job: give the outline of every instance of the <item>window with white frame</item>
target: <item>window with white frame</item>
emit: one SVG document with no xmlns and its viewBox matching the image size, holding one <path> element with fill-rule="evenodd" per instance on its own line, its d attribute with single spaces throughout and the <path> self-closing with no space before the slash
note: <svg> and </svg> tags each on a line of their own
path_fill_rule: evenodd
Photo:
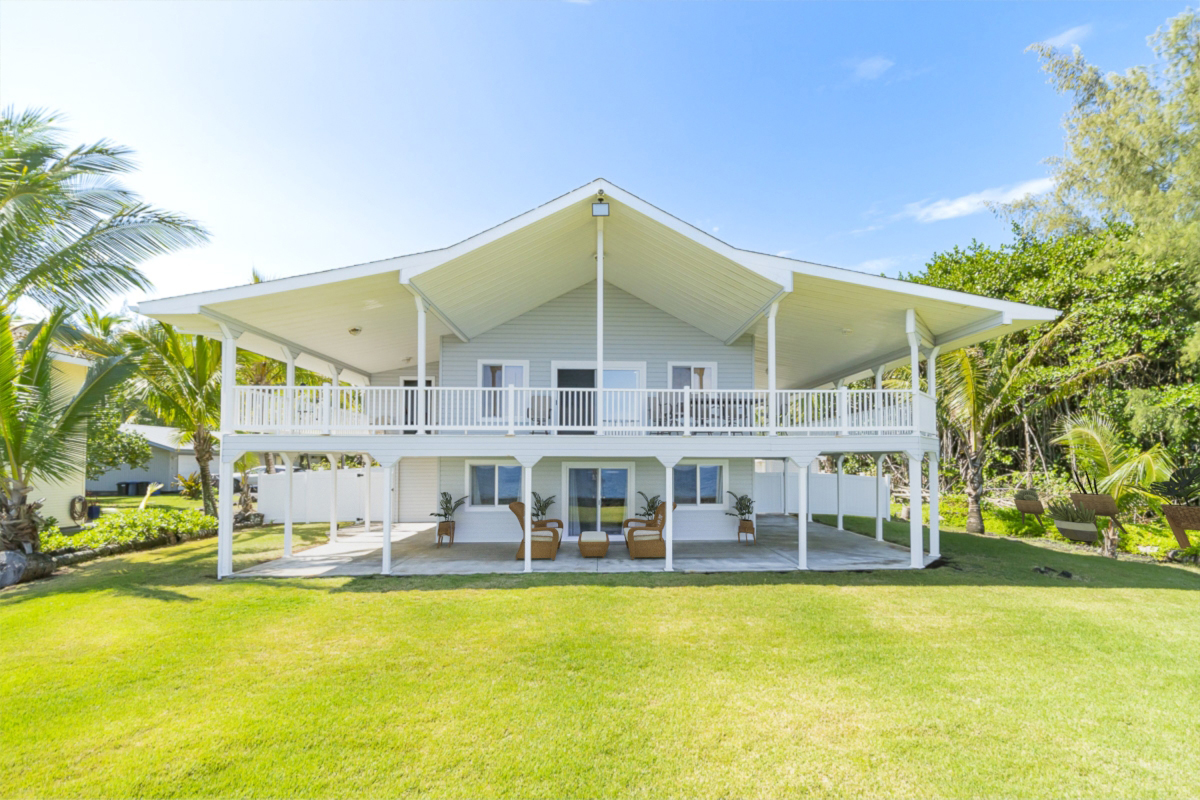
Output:
<svg viewBox="0 0 1200 800">
<path fill-rule="evenodd" d="M 696 390 L 716 389 L 716 363 L 686 362 L 672 362 L 668 364 L 670 385 L 670 389 L 681 389 L 690 388 Z"/>
<path fill-rule="evenodd" d="M 520 361 L 479 361 L 479 386 L 486 389 L 499 389 L 507 387 L 524 387 L 528 385 L 528 362 Z M 481 399 L 481 414 L 486 417 L 504 417 L 508 411 L 508 406 L 502 392 L 486 393 Z"/>
<path fill-rule="evenodd" d="M 727 467 L 726 463 L 710 462 L 682 463 L 674 466 L 674 501 L 679 507 L 708 508 L 724 508 L 725 502 Z"/>
<path fill-rule="evenodd" d="M 518 465 L 512 465 L 497 463 L 473 463 L 468 464 L 470 506 L 477 508 L 504 508 L 509 504 L 522 498 L 522 468 Z"/>
</svg>

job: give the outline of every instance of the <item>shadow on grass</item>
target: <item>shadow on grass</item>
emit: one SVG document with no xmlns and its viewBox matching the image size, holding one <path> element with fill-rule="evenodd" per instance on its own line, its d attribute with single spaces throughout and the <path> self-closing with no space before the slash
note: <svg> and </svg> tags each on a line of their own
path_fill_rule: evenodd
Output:
<svg viewBox="0 0 1200 800">
<path fill-rule="evenodd" d="M 1133 589 L 1200 590 L 1200 570 L 1138 562 L 1110 560 L 1097 555 L 1053 549 L 1016 538 L 1000 538 L 947 531 L 942 534 L 943 559 L 936 566 L 920 570 L 890 570 L 827 572 L 684 573 L 680 572 L 487 574 L 432 576 L 269 578 L 238 578 L 220 582 L 234 593 L 262 587 L 334 593 L 482 589 L 529 589 L 568 586 L 630 587 L 779 586 L 899 587 L 1014 586 L 1073 589 Z M 166 603 L 198 601 L 185 590 L 216 586 L 216 539 L 205 539 L 153 550 L 114 556 L 83 564 L 49 578 L 0 591 L 0 608 L 47 595 L 103 591 Z M 280 557 L 277 528 L 241 532 L 234 543 L 237 569 Z M 885 538 L 897 544 L 907 543 L 908 523 L 891 521 L 885 525 Z M 873 519 L 846 517 L 846 528 L 865 535 L 874 529 Z M 318 544 L 325 536 L 318 525 L 296 544 Z M 1071 579 L 1037 572 L 1038 567 L 1071 574 Z"/>
</svg>

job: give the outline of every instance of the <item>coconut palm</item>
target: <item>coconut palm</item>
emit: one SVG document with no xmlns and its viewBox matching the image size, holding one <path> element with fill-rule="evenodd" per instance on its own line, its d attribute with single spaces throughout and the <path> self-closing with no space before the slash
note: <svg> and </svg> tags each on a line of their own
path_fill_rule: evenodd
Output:
<svg viewBox="0 0 1200 800">
<path fill-rule="evenodd" d="M 0 113 L 0 298 L 7 307 L 24 295 L 48 307 L 101 301 L 112 293 L 151 285 L 138 268 L 146 260 L 207 241 L 207 232 L 193 220 L 149 206 L 113 178 L 134 168 L 130 150 L 107 141 L 67 149 L 54 116 L 38 109 L 19 113 L 10 107 Z"/>
<path fill-rule="evenodd" d="M 217 512 L 212 489 L 210 463 L 216 452 L 217 440 L 214 431 L 219 429 L 221 398 L 221 341 L 181 334 L 167 323 L 152 323 L 133 331 L 127 338 L 137 351 L 138 371 L 129 392 L 165 425 L 179 429 L 191 442 L 201 478 L 204 512 L 215 516 Z"/>
<path fill-rule="evenodd" d="M 1115 425 L 1107 417 L 1100 415 L 1071 415 L 1063 418 L 1059 426 L 1059 434 L 1051 443 L 1068 447 L 1072 478 L 1082 493 L 1106 493 L 1112 496 L 1119 506 L 1125 506 L 1136 496 L 1157 500 L 1150 484 L 1168 479 L 1174 468 L 1171 458 L 1161 443 L 1157 443 L 1147 450 L 1140 450 L 1123 441 Z"/>
<path fill-rule="evenodd" d="M 79 334 L 64 324 L 69 312 L 59 307 L 45 320 L 15 332 L 10 314 L 0 310 L 0 458 L 0 549 L 39 549 L 37 503 L 28 500 L 42 483 L 64 480 L 82 467 L 86 456 L 88 417 L 107 396 L 133 373 L 134 365 L 126 354 L 94 359 L 80 388 L 76 391 L 65 390 L 54 363 L 54 352 L 64 352 Z"/>
</svg>

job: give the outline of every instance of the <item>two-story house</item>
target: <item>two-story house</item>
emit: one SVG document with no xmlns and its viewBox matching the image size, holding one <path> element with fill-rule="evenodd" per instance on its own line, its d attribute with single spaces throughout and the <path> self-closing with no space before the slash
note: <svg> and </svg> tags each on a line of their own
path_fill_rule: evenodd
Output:
<svg viewBox="0 0 1200 800">
<path fill-rule="evenodd" d="M 732 494 L 752 493 L 755 459 L 789 459 L 801 466 L 795 567 L 806 568 L 806 466 L 822 455 L 902 453 L 908 457 L 913 508 L 921 508 L 921 469 L 932 478 L 929 554 L 925 554 L 919 512 L 912 515 L 911 566 L 919 568 L 938 555 L 936 355 L 1056 318 L 1055 311 L 734 248 L 604 180 L 598 180 L 448 248 L 305 275 L 142 303 L 140 313 L 224 342 L 220 576 L 233 572 L 231 462 L 245 451 L 370 455 L 388 477 L 379 570 L 391 572 L 390 530 L 395 519 L 428 520 L 440 491 L 469 498 L 458 517 L 457 542 L 518 541 L 522 530 L 506 505 L 537 493 L 553 496 L 568 539 L 590 529 L 619 534 L 622 520 L 634 513 L 639 491 L 674 498 L 667 511 L 665 569 L 672 569 L 673 541 L 734 539 L 737 522 L 726 514 Z M 289 368 L 287 386 L 235 386 L 235 354 L 238 347 L 284 360 Z M 911 386 L 883 389 L 882 373 L 898 364 L 911 366 Z M 295 386 L 296 365 L 330 375 L 330 387 Z M 849 390 L 847 383 L 873 377 L 873 388 Z"/>
</svg>

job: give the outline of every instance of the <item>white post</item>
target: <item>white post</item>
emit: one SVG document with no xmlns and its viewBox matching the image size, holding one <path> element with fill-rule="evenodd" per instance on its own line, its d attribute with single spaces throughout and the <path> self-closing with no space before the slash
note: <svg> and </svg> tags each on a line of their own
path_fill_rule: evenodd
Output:
<svg viewBox="0 0 1200 800">
<path fill-rule="evenodd" d="M 385 498 L 385 503 L 383 511 L 382 552 L 381 574 L 390 576 L 392 565 L 392 531 L 394 516 L 394 500 L 393 495 L 395 483 L 395 462 L 387 465 L 385 470 L 386 490 L 384 494 Z"/>
<path fill-rule="evenodd" d="M 532 466 L 523 466 L 523 482 L 524 517 L 523 522 L 525 533 L 524 564 L 524 572 L 532 572 L 532 491 Z"/>
<path fill-rule="evenodd" d="M 330 509 L 329 532 L 329 543 L 336 543 L 338 540 L 338 507 L 337 503 L 338 487 L 338 467 L 336 457 L 332 454 L 326 454 L 330 463 L 331 477 Z"/>
<path fill-rule="evenodd" d="M 918 401 L 920 377 L 920 354 L 921 336 L 916 323 L 916 312 L 912 309 L 908 309 L 906 313 L 906 329 L 910 350 L 911 391 L 912 397 L 912 422 L 914 435 L 919 435 L 921 431 L 920 419 L 919 417 L 920 405 Z"/>
<path fill-rule="evenodd" d="M 817 463 L 814 458 L 803 470 L 803 476 L 806 493 L 810 483 L 810 474 Z M 809 508 L 806 517 L 808 522 L 813 522 L 814 520 L 813 514 L 811 508 Z"/>
<path fill-rule="evenodd" d="M 883 481 L 882 469 L 884 456 L 881 454 L 876 456 L 875 463 L 876 470 L 875 493 L 875 504 L 876 508 L 875 521 L 875 537 L 877 541 L 883 541 L 883 518 L 884 514 Z"/>
<path fill-rule="evenodd" d="M 767 320 L 768 352 L 768 392 L 769 433 L 774 436 L 777 432 L 778 416 L 777 381 L 776 360 L 776 318 L 780 303 L 776 302 L 771 305 Z"/>
<path fill-rule="evenodd" d="M 874 406 L 874 417 L 879 429 L 881 434 L 885 425 L 888 421 L 886 418 L 884 396 L 882 391 L 883 387 L 883 381 L 884 365 L 881 365 L 874 369 L 874 387 L 875 391 Z"/>
<path fill-rule="evenodd" d="M 799 468 L 798 473 L 798 568 L 802 570 L 808 570 L 807 557 L 808 532 L 807 525 L 809 520 L 808 499 L 808 478 L 810 463 L 801 464 L 799 460 L 793 459 Z"/>
<path fill-rule="evenodd" d="M 844 529 L 843 503 L 842 504 L 843 492 L 843 484 L 844 466 L 845 454 L 840 454 L 837 460 L 836 489 L 836 527 L 839 531 Z"/>
<path fill-rule="evenodd" d="M 909 495 L 910 529 L 909 533 L 910 545 L 910 566 L 917 569 L 924 567 L 923 550 L 921 474 L 921 459 L 909 452 Z"/>
<path fill-rule="evenodd" d="M 680 462 L 680 457 L 659 457 L 659 461 L 665 467 L 665 490 L 664 499 L 666 503 L 665 510 L 664 538 L 665 542 L 665 560 L 664 571 L 673 571 L 673 521 L 674 491 L 674 468 Z"/>
<path fill-rule="evenodd" d="M 930 452 L 928 457 L 930 524 L 929 545 L 930 555 L 935 558 L 940 557 L 940 492 L 938 471 L 939 465 L 937 452 Z"/>
<path fill-rule="evenodd" d="M 597 225 L 596 282 L 597 280 L 596 309 L 596 375 L 595 384 L 597 391 L 595 415 L 596 435 L 603 435 L 604 385 L 604 227 L 604 217 L 596 217 Z"/>
<path fill-rule="evenodd" d="M 233 535 L 233 463 L 236 459 L 231 452 L 221 452 L 220 467 L 218 482 L 218 579 L 233 575 L 232 543 Z"/>
<path fill-rule="evenodd" d="M 366 486 L 366 490 L 364 500 L 364 532 L 369 533 L 371 528 L 372 514 L 372 458 L 370 454 L 360 454 L 364 461 L 364 469 Z"/>
<path fill-rule="evenodd" d="M 289 347 L 282 347 L 285 363 L 285 390 L 284 397 L 285 407 L 284 418 L 286 429 L 290 432 L 294 431 L 296 411 L 295 384 L 295 360 L 298 354 Z"/>
<path fill-rule="evenodd" d="M 937 381 L 936 372 L 936 361 L 940 352 L 941 346 L 939 345 L 931 348 L 926 357 L 926 371 L 927 393 L 932 397 L 936 398 Z"/>
<path fill-rule="evenodd" d="M 427 398 L 426 377 L 426 306 L 424 300 L 419 296 L 414 295 L 417 313 L 417 435 L 425 434 Z"/>
<path fill-rule="evenodd" d="M 284 528 L 284 557 L 291 557 L 293 553 L 293 461 L 291 453 L 281 453 L 280 456 L 286 472 L 285 493 Z"/>
</svg>

